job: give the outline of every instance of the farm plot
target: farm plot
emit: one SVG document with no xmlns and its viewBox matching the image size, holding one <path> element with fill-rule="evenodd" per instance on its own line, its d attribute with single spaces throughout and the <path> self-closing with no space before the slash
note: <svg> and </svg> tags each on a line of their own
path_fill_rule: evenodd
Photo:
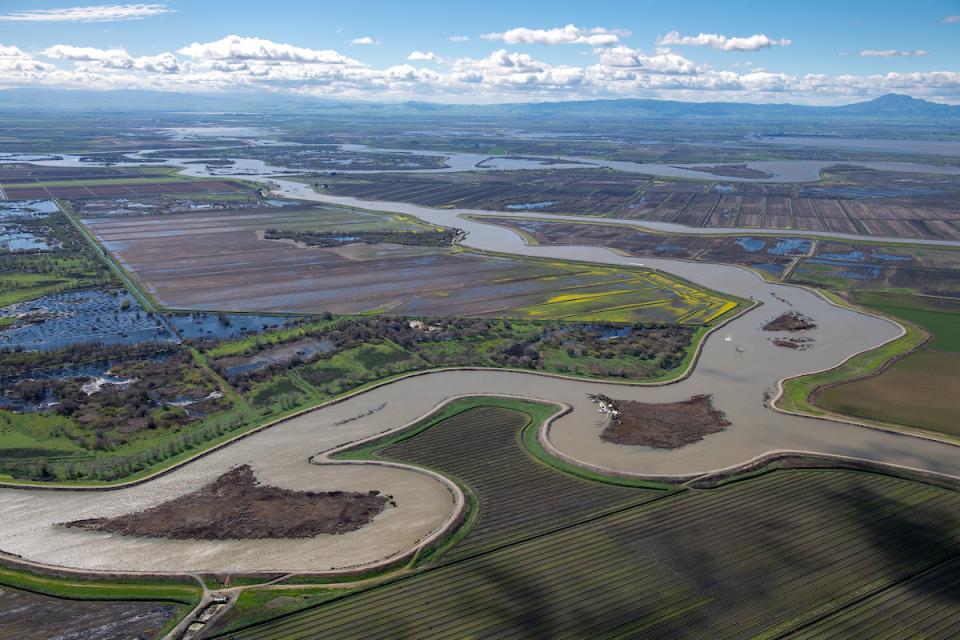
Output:
<svg viewBox="0 0 960 640">
<path fill-rule="evenodd" d="M 142 195 L 177 194 L 210 194 L 255 193 L 254 189 L 239 182 L 230 180 L 189 179 L 178 175 L 169 170 L 154 167 L 111 169 L 48 167 L 27 165 L 14 168 L 0 169 L 0 187 L 9 199 L 54 198 L 85 198 L 126 197 Z"/>
<path fill-rule="evenodd" d="M 960 386 L 960 303 L 951 300 L 869 292 L 855 294 L 854 300 L 867 307 L 921 325 L 934 337 L 921 350 L 895 362 L 877 375 L 828 387 L 814 394 L 813 399 L 819 406 L 848 415 L 934 431 L 956 438 L 960 433 L 957 417 L 960 413 L 960 400 L 955 392 Z"/>
<path fill-rule="evenodd" d="M 572 170 L 533 170 L 518 172 L 477 172 L 418 175 L 389 174 L 356 176 L 325 176 L 312 180 L 315 186 L 328 193 L 370 199 L 412 202 L 440 208 L 463 207 L 505 211 L 529 209 L 556 212 L 607 215 L 627 205 L 641 186 L 649 182 L 648 177 L 597 169 L 576 169 Z"/>
<path fill-rule="evenodd" d="M 736 264 L 752 267 L 775 276 L 781 276 L 796 258 L 812 252 L 813 240 L 784 237 L 708 237 L 659 235 L 616 224 L 593 224 L 519 219 L 474 217 L 485 223 L 506 226 L 541 244 L 582 245 L 597 245 L 613 248 L 633 255 Z"/>
<path fill-rule="evenodd" d="M 960 604 L 955 596 L 960 590 L 960 559 L 956 558 L 876 594 L 855 605 L 828 616 L 784 637 L 790 640 L 811 640 L 843 637 L 867 640 L 897 637 L 948 638 L 960 634 Z"/>
<path fill-rule="evenodd" d="M 435 569 L 232 634 L 235 639 L 462 637 L 485 638 L 584 637 L 676 638 L 730 638 L 779 637 L 821 619 L 825 612 L 855 613 L 862 600 L 910 584 L 918 574 L 954 562 L 960 547 L 960 495 L 947 489 L 871 473 L 825 470 L 782 470 L 709 490 L 687 491 Z M 903 605 L 913 615 L 944 603 L 926 591 L 915 591 Z M 947 626 L 927 637 L 951 638 Z"/>
<path fill-rule="evenodd" d="M 709 323 L 737 308 L 735 302 L 660 274 L 645 271 L 473 254 L 457 248 L 391 244 L 347 244 L 335 247 L 301 246 L 290 241 L 264 239 L 265 230 L 280 225 L 305 226 L 350 236 L 351 230 L 387 224 L 403 231 L 419 224 L 396 216 L 385 221 L 369 214 L 338 209 L 315 208 L 308 211 L 227 212 L 87 219 L 83 222 L 165 307 L 184 309 L 213 309 L 227 311 L 318 312 L 345 314 L 380 312 L 408 315 L 507 317 L 588 321 Z"/>
<path fill-rule="evenodd" d="M 648 500 L 662 492 L 608 485 L 565 474 L 534 460 L 521 444 L 520 432 L 531 423 L 531 416 L 514 409 L 480 406 L 431 423 L 403 439 L 382 445 L 375 450 L 378 457 L 425 466 L 457 479 L 476 495 L 480 517 L 464 538 L 443 559 L 475 554 L 480 550 L 530 536 L 610 510 Z"/>
<path fill-rule="evenodd" d="M 907 291 L 936 296 L 960 297 L 960 251 L 951 248 L 911 247 L 842 243 L 830 241 L 819 241 L 812 257 L 803 260 L 791 274 L 790 281 L 837 289 L 856 290 L 862 289 Z"/>
<path fill-rule="evenodd" d="M 319 191 L 364 199 L 401 201 L 442 208 L 458 207 L 499 211 L 532 210 L 562 214 L 590 215 L 670 222 L 702 227 L 756 227 L 810 230 L 916 238 L 960 239 L 960 179 L 954 176 L 910 174 L 838 166 L 824 171 L 822 181 L 813 185 L 774 183 L 722 183 L 722 176 L 715 181 L 674 180 L 604 169 L 536 170 L 504 175 L 498 172 L 403 175 L 325 176 L 310 180 Z"/>
<path fill-rule="evenodd" d="M 0 590 L 0 639 L 7 640 L 26 638 L 82 638 L 96 640 L 114 638 L 156 638 L 172 619 L 180 613 L 180 608 L 176 604 L 159 602 L 87 601 L 69 600 L 18 590 L 3 586 Z"/>
<path fill-rule="evenodd" d="M 343 170 L 414 170 L 443 168 L 446 164 L 444 156 L 415 154 L 404 152 L 373 152 L 345 150 L 338 144 L 306 144 L 286 145 L 278 144 L 261 146 L 235 146 L 205 149 L 181 150 L 173 152 L 159 151 L 146 154 L 147 158 L 192 158 L 219 163 L 228 162 L 235 158 L 260 160 L 269 165 L 304 171 Z"/>
</svg>

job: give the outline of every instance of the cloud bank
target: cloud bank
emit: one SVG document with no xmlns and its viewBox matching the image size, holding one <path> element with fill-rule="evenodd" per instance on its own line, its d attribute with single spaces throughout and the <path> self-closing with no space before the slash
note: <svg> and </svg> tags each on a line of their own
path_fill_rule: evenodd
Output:
<svg viewBox="0 0 960 640">
<path fill-rule="evenodd" d="M 828 104 L 849 102 L 895 91 L 946 102 L 960 102 L 960 72 L 951 70 L 863 75 L 789 74 L 741 64 L 727 71 L 694 60 L 664 45 L 646 51 L 604 38 L 583 51 L 582 63 L 552 63 L 528 52 L 500 48 L 485 55 L 445 58 L 432 51 L 413 51 L 396 65 L 373 66 L 333 49 L 322 49 L 240 35 L 229 35 L 216 40 L 189 43 L 175 51 L 146 56 L 133 55 L 125 49 L 85 47 L 62 43 L 34 52 L 0 42 L 0 87 L 57 87 L 110 90 L 119 88 L 176 91 L 256 91 L 340 98 L 391 100 L 422 99 L 452 102 L 496 102 L 630 97 L 645 97 L 700 101 L 715 100 Z M 555 30 L 530 30 L 532 34 L 509 36 L 524 42 L 574 43 L 577 39 L 605 34 L 576 28 Z M 695 37 L 706 46 L 743 46 L 735 41 Z M 891 50 L 890 56 L 921 56 L 921 50 L 906 52 Z M 874 53 L 886 58 L 886 49 Z M 430 62 L 422 67 L 409 64 Z"/>
<path fill-rule="evenodd" d="M 793 42 L 788 38 L 774 39 L 762 34 L 756 34 L 746 37 L 729 37 L 718 34 L 701 33 L 696 36 L 682 36 L 676 31 L 671 31 L 657 40 L 658 45 L 706 46 L 724 51 L 745 52 L 750 52 L 777 46 L 788 46 Z"/>
</svg>

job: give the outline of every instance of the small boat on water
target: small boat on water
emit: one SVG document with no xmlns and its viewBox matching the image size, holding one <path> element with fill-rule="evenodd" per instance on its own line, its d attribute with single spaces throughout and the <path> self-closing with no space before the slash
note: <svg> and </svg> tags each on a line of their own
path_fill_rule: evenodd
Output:
<svg viewBox="0 0 960 640">
<path fill-rule="evenodd" d="M 727 333 L 724 339 L 726 342 L 730 342 L 732 341 L 732 337 L 730 333 Z"/>
</svg>

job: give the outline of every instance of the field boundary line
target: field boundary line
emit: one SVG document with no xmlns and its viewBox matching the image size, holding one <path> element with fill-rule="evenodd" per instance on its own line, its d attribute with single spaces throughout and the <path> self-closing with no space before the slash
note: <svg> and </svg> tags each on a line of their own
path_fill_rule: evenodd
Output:
<svg viewBox="0 0 960 640">
<path fill-rule="evenodd" d="M 782 408 L 778 404 L 784 395 L 786 382 L 831 371 L 841 368 L 854 358 L 869 352 L 880 349 L 904 337 L 908 332 L 906 327 L 897 319 L 868 311 L 857 307 L 838 304 L 818 289 L 804 285 L 797 284 L 789 286 L 802 287 L 815 293 L 832 305 L 852 312 L 886 321 L 893 324 L 899 328 L 899 334 L 878 345 L 863 349 L 850 355 L 835 365 L 804 373 L 778 379 L 776 394 L 768 400 L 767 406 L 778 413 L 819 420 L 841 423 L 866 429 L 870 429 L 908 437 L 918 438 L 952 446 L 960 447 L 960 441 L 949 436 L 907 426 L 860 419 L 819 407 L 825 412 L 821 415 Z M 916 352 L 931 339 L 929 335 L 923 343 L 905 352 L 892 356 L 870 371 L 858 376 L 822 385 L 813 390 L 810 395 L 823 388 L 869 378 L 880 374 L 893 363 Z"/>
</svg>

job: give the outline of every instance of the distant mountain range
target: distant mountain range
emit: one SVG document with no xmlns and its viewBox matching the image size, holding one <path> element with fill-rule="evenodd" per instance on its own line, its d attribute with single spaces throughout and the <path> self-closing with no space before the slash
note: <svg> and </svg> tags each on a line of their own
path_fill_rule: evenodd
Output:
<svg viewBox="0 0 960 640">
<path fill-rule="evenodd" d="M 736 118 L 847 117 L 905 119 L 960 118 L 960 107 L 910 97 L 898 94 L 887 94 L 869 101 L 840 106 L 808 106 L 785 103 L 777 104 L 766 104 L 715 102 L 698 103 L 660 100 L 636 99 L 600 100 L 512 105 L 517 112 L 537 112 L 543 114 L 572 115 L 579 114 L 595 116 L 614 115 L 641 117 L 699 117 Z"/>
<path fill-rule="evenodd" d="M 906 121 L 960 120 L 960 106 L 937 103 L 898 94 L 888 94 L 868 101 L 839 106 L 810 106 L 785 103 L 763 104 L 720 102 L 701 103 L 648 99 L 620 99 L 484 105 L 453 105 L 414 101 L 385 103 L 329 100 L 291 95 L 244 93 L 182 93 L 123 90 L 95 91 L 23 88 L 0 90 L 0 111 L 57 110 L 101 112 L 148 111 L 175 112 L 216 112 L 309 113 L 394 116 L 422 116 L 429 113 L 433 116 L 562 116 L 574 118 L 691 118 L 743 120 L 756 119 L 861 118 Z"/>
</svg>

